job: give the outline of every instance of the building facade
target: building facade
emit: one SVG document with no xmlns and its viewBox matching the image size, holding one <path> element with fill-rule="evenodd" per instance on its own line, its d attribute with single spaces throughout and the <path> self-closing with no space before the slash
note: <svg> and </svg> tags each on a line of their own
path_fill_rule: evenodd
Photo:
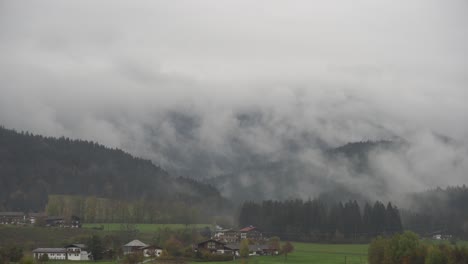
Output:
<svg viewBox="0 0 468 264">
<path fill-rule="evenodd" d="M 38 248 L 32 251 L 32 252 L 35 259 L 40 259 L 44 256 L 42 255 L 47 255 L 47 258 L 50 260 L 66 260 L 67 256 L 67 252 L 65 248 Z"/>
<path fill-rule="evenodd" d="M 65 247 L 65 248 L 67 252 L 67 259 L 70 260 L 74 260 L 78 261 L 83 260 L 88 260 L 92 259 L 91 255 L 86 250 L 86 246 L 83 244 L 72 244 Z"/>
</svg>

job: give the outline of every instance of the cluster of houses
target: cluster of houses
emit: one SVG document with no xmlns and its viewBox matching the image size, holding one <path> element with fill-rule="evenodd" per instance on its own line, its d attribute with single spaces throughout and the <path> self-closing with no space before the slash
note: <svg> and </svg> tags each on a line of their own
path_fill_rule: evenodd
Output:
<svg viewBox="0 0 468 264">
<path fill-rule="evenodd" d="M 195 251 L 205 252 L 209 252 L 213 254 L 223 255 L 227 255 L 240 256 L 240 251 L 241 247 L 240 243 L 225 243 L 212 239 L 211 239 L 198 243 L 194 248 Z M 249 244 L 248 248 L 250 256 L 259 255 L 279 255 L 279 249 L 272 245 L 260 244 Z"/>
<path fill-rule="evenodd" d="M 43 220 L 45 226 L 54 227 L 62 227 L 77 228 L 81 228 L 81 219 L 77 216 L 66 217 L 60 216 L 49 216 L 44 213 L 35 213 L 13 212 L 0 212 L 0 224 L 7 225 L 35 225 L 38 221 Z"/>
<path fill-rule="evenodd" d="M 235 256 L 239 256 L 241 247 L 240 242 L 245 239 L 249 239 L 249 255 L 275 255 L 279 254 L 279 249 L 272 245 L 261 244 L 266 240 L 262 233 L 256 227 L 250 226 L 236 231 L 231 229 L 223 229 L 219 228 L 210 239 L 203 241 L 192 246 L 194 252 L 209 252 L 213 254 Z M 86 245 L 82 244 L 73 244 L 60 248 L 38 248 L 32 251 L 34 258 L 41 259 L 46 255 L 48 260 L 67 260 L 84 261 L 93 259 L 92 254 L 87 251 Z M 145 257 L 160 257 L 164 249 L 158 246 L 145 244 L 139 240 L 134 240 L 122 246 L 122 251 L 124 255 L 137 253 L 141 253 Z"/>
<path fill-rule="evenodd" d="M 39 260 L 44 258 L 46 254 L 48 260 L 63 260 L 82 261 L 86 261 L 94 259 L 91 253 L 87 251 L 87 246 L 83 244 L 72 244 L 66 246 L 62 248 L 37 248 L 32 251 L 34 258 Z M 162 252 L 162 248 L 157 246 L 148 245 L 138 240 L 134 240 L 122 246 L 123 252 L 124 255 L 136 253 L 142 253 L 144 257 L 157 257 L 161 256 Z"/>
<path fill-rule="evenodd" d="M 201 242 L 194 246 L 194 251 L 202 251 L 209 252 L 213 254 L 230 255 L 239 256 L 240 252 L 240 242 L 245 239 L 249 240 L 251 244 L 249 244 L 249 255 L 275 255 L 279 254 L 279 249 L 272 245 L 263 244 L 267 239 L 258 228 L 250 225 L 239 230 L 229 229 L 224 229 L 219 227 L 218 226 L 211 239 Z"/>
<path fill-rule="evenodd" d="M 212 237 L 214 240 L 225 243 L 237 243 L 241 241 L 241 240 L 248 239 L 254 241 L 260 241 L 264 240 L 264 238 L 262 232 L 257 228 L 253 226 L 248 226 L 243 228 L 239 230 L 229 229 L 224 229 L 218 226 Z"/>
</svg>

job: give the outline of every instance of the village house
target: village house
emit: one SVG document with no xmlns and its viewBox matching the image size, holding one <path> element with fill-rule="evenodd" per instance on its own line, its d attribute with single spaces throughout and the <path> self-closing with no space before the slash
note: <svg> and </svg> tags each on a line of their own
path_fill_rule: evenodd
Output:
<svg viewBox="0 0 468 264">
<path fill-rule="evenodd" d="M 47 214 L 45 213 L 29 213 L 28 215 L 28 219 L 29 223 L 34 225 L 35 224 L 36 224 L 39 219 L 44 219 L 44 221 L 47 217 Z"/>
<path fill-rule="evenodd" d="M 212 239 L 225 243 L 237 243 L 241 241 L 241 240 L 248 239 L 257 242 L 261 241 L 266 238 L 264 238 L 262 232 L 257 228 L 251 225 L 252 226 L 245 227 L 237 231 L 230 229 L 226 229 L 218 228 L 214 233 L 212 237 Z"/>
<path fill-rule="evenodd" d="M 70 260 L 89 260 L 92 258 L 90 254 L 86 250 L 86 246 L 83 244 L 72 244 L 65 247 L 65 248 L 67 252 L 67 259 Z"/>
<path fill-rule="evenodd" d="M 141 252 L 143 251 L 143 248 L 150 246 L 138 240 L 134 240 L 126 244 L 123 247 L 122 246 L 124 255 Z"/>
<path fill-rule="evenodd" d="M 0 212 L 0 224 L 25 224 L 26 222 L 26 214 L 25 214 L 22 212 Z"/>
<path fill-rule="evenodd" d="M 63 260 L 82 261 L 86 261 L 92 259 L 91 254 L 86 251 L 86 246 L 83 244 L 72 244 L 66 246 L 62 248 L 38 248 L 32 251 L 33 255 L 35 259 L 40 259 L 43 255 L 47 255 L 49 260 Z"/>
<path fill-rule="evenodd" d="M 214 232 L 213 239 L 226 243 L 234 243 L 240 241 L 240 237 L 238 232 L 234 230 L 230 229 L 221 229 Z"/>
<path fill-rule="evenodd" d="M 65 260 L 66 258 L 67 252 L 65 248 L 38 248 L 32 251 L 32 252 L 35 259 L 40 259 L 43 255 L 47 255 L 48 259 L 51 260 Z"/>
<path fill-rule="evenodd" d="M 246 239 L 250 239 L 255 241 L 259 241 L 263 239 L 263 236 L 261 232 L 255 227 L 251 225 L 251 226 L 246 227 L 239 230 L 240 238 L 240 240 Z"/>
<path fill-rule="evenodd" d="M 13 212 L 0 212 L 0 224 L 23 224 L 21 225 L 36 224 L 39 219 L 43 219 L 46 226 L 51 227 L 62 227 L 81 228 L 81 221 L 79 217 L 72 215 L 69 219 L 62 216 L 50 216 L 48 217 L 46 213 L 35 213 Z"/>
<path fill-rule="evenodd" d="M 69 220 L 62 216 L 50 216 L 46 218 L 46 226 L 51 227 L 66 227 L 77 228 L 81 228 L 81 221 L 79 217 L 74 215 L 72 215 Z"/>
<path fill-rule="evenodd" d="M 138 240 L 134 240 L 122 246 L 124 255 L 136 253 L 142 253 L 144 257 L 160 257 L 162 253 L 162 248 L 158 246 L 150 245 L 148 245 Z"/>
<path fill-rule="evenodd" d="M 279 249 L 272 246 L 267 245 L 263 244 L 257 244 L 255 245 L 249 245 L 249 254 L 250 256 L 261 255 L 278 255 L 279 253 Z M 225 247 L 230 250 L 231 250 L 232 254 L 239 256 L 240 254 L 240 243 L 232 243 L 230 244 L 226 244 Z"/>
<path fill-rule="evenodd" d="M 210 240 L 206 240 L 199 243 L 194 246 L 194 251 L 199 252 L 197 251 L 202 251 L 209 252 L 213 254 L 232 254 L 232 250 L 226 247 L 225 243 L 212 239 L 208 239 Z"/>
<path fill-rule="evenodd" d="M 162 248 L 158 246 L 154 246 L 150 245 L 142 248 L 143 252 L 143 256 L 146 257 L 160 257 L 162 253 Z"/>
</svg>

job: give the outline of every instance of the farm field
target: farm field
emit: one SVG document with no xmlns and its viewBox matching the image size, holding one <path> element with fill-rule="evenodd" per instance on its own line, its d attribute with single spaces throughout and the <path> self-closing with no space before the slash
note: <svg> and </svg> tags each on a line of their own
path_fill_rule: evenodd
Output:
<svg viewBox="0 0 468 264">
<path fill-rule="evenodd" d="M 112 261 L 79 261 L 80 264 L 113 264 L 118 263 L 120 262 Z M 76 261 L 70 260 L 65 261 L 61 260 L 49 260 L 50 263 L 57 264 L 71 264 L 76 263 Z"/>
<path fill-rule="evenodd" d="M 443 240 L 427 239 L 424 239 L 420 240 L 424 243 L 429 244 L 446 244 L 448 245 L 452 243 L 448 240 Z M 458 240 L 456 244 L 458 245 L 456 246 L 461 246 L 468 247 L 468 241 L 460 240 Z"/>
<path fill-rule="evenodd" d="M 330 244 L 295 243 L 294 242 L 295 251 L 288 255 L 287 259 L 284 263 L 284 256 L 253 256 L 248 259 L 248 263 L 257 264 L 281 264 L 285 263 L 294 264 L 310 264 L 314 263 L 327 264 L 341 264 L 346 262 L 348 264 L 367 264 L 367 253 L 368 245 Z M 205 262 L 208 263 L 214 264 L 229 263 L 242 263 L 240 259 L 232 262 Z M 202 262 L 192 262 L 192 264 L 199 263 L 204 263 Z"/>
<path fill-rule="evenodd" d="M 139 231 L 143 233 L 152 232 L 158 231 L 158 229 L 163 229 L 167 228 L 175 230 L 177 229 L 194 228 L 198 228 L 211 227 L 211 224 L 193 224 L 189 225 L 181 224 L 131 224 Z M 86 229 L 91 229 L 103 227 L 103 231 L 120 231 L 122 228 L 122 224 L 118 223 L 85 223 L 81 226 Z"/>
</svg>

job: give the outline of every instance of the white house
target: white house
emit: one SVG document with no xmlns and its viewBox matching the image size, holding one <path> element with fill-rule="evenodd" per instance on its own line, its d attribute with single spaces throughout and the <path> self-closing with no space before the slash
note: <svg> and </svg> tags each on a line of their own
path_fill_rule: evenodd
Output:
<svg viewBox="0 0 468 264">
<path fill-rule="evenodd" d="M 65 260 L 67 252 L 65 248 L 38 248 L 32 251 L 32 252 L 35 259 L 40 259 L 43 255 L 47 255 L 49 260 Z"/>
<path fill-rule="evenodd" d="M 83 244 L 72 244 L 65 247 L 67 254 L 67 259 L 70 260 L 78 260 L 76 261 L 83 260 L 90 260 L 90 252 L 89 254 L 86 250 L 86 246 Z"/>
<path fill-rule="evenodd" d="M 40 259 L 43 255 L 47 255 L 49 260 L 67 260 L 78 261 L 82 260 L 86 261 L 91 259 L 89 253 L 85 250 L 86 246 L 83 244 L 72 244 L 62 248 L 38 248 L 32 251 L 33 255 L 35 259 Z"/>
<path fill-rule="evenodd" d="M 144 257 L 160 257 L 162 253 L 162 248 L 157 246 L 147 246 L 142 248 Z"/>
</svg>

